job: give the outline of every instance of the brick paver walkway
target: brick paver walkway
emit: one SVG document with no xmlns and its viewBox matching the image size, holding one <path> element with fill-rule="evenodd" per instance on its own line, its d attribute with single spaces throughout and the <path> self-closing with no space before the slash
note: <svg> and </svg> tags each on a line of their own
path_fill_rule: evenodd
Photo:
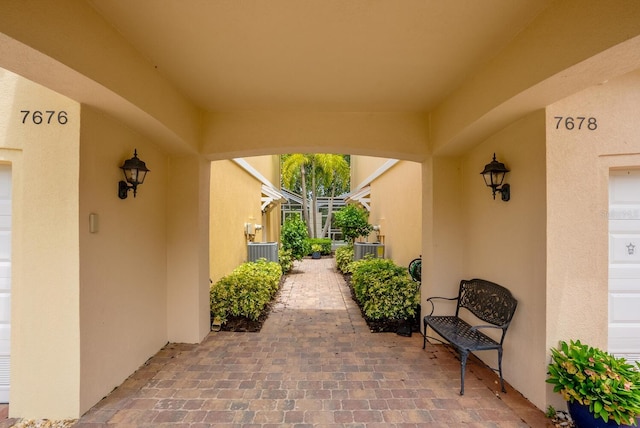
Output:
<svg viewBox="0 0 640 428">
<path fill-rule="evenodd" d="M 120 426 L 225 427 L 447 427 L 458 426 L 481 427 L 543 427 L 549 424 L 543 414 L 510 387 L 507 394 L 497 393 L 496 375 L 472 360 L 468 368 L 464 396 L 459 396 L 459 362 L 447 347 L 433 345 L 422 351 L 421 336 L 404 337 L 391 333 L 370 333 L 341 276 L 336 273 L 333 259 L 299 261 L 294 272 L 288 276 L 279 295 L 278 301 L 260 333 L 213 332 L 199 345 L 169 344 L 112 393 L 83 416 L 78 422 L 77 427 Z"/>
</svg>

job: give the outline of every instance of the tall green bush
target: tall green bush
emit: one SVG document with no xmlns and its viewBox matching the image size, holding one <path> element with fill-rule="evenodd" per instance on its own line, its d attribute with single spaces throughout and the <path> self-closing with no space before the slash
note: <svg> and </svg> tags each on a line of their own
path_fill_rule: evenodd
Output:
<svg viewBox="0 0 640 428">
<path fill-rule="evenodd" d="M 211 316 L 223 323 L 225 323 L 229 316 L 243 316 L 252 320 L 257 320 L 278 289 L 282 272 L 280 264 L 276 262 L 270 262 L 264 259 L 259 259 L 258 261 L 243 263 L 230 274 L 210 286 L 210 298 Z"/>
<path fill-rule="evenodd" d="M 296 260 L 300 260 L 309 253 L 310 248 L 307 247 L 307 241 L 309 237 L 305 223 L 297 216 L 286 218 L 281 230 L 281 236 L 282 248 L 286 250 L 290 250 L 292 257 Z"/>
<path fill-rule="evenodd" d="M 351 278 L 356 298 L 363 309 L 364 315 L 373 320 L 388 319 L 406 320 L 414 317 L 417 302 L 417 287 L 410 277 L 406 268 L 398 266 L 390 259 L 377 259 L 365 258 L 349 264 L 349 268 L 353 274 Z"/>
<path fill-rule="evenodd" d="M 352 243 L 359 237 L 367 237 L 374 227 L 368 223 L 368 219 L 369 213 L 365 209 L 350 203 L 335 213 L 335 219 L 334 224 L 342 230 L 345 241 Z"/>
</svg>

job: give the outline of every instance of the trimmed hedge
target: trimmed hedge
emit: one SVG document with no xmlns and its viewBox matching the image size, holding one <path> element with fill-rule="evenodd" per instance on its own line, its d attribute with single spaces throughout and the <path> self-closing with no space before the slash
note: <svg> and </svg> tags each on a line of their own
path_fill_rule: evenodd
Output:
<svg viewBox="0 0 640 428">
<path fill-rule="evenodd" d="M 418 298 L 418 290 L 415 283 L 411 279 L 406 268 L 398 266 L 390 259 L 376 259 L 367 258 L 350 263 L 349 269 L 352 273 L 351 279 L 355 296 L 361 307 L 365 316 L 372 320 L 392 319 L 401 320 L 407 320 L 414 317 Z"/>
<path fill-rule="evenodd" d="M 276 262 L 270 262 L 264 259 L 260 259 L 257 261 L 244 263 L 238 267 L 230 274 L 222 278 L 210 287 L 210 304 L 212 317 L 224 324 L 229 316 L 242 316 L 252 320 L 257 320 L 278 289 L 282 271 L 280 264 Z"/>
</svg>

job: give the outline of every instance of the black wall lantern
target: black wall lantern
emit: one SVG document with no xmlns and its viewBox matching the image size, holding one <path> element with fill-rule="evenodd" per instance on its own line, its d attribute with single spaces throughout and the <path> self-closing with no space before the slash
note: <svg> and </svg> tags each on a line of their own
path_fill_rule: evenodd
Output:
<svg viewBox="0 0 640 428">
<path fill-rule="evenodd" d="M 136 198 L 137 186 L 143 183 L 147 173 L 149 171 L 144 162 L 137 157 L 137 148 L 134 151 L 134 157 L 125 161 L 123 165 L 120 167 L 123 171 L 126 181 L 119 181 L 118 195 L 120 199 L 126 199 L 129 190 L 133 188 L 133 194 Z"/>
<path fill-rule="evenodd" d="M 510 201 L 510 184 L 502 184 L 506 173 L 510 171 L 503 163 L 497 161 L 494 152 L 493 159 L 489 164 L 485 165 L 484 170 L 480 173 L 482 174 L 486 185 L 492 189 L 493 197 L 495 199 L 496 192 L 500 192 L 503 201 Z"/>
</svg>

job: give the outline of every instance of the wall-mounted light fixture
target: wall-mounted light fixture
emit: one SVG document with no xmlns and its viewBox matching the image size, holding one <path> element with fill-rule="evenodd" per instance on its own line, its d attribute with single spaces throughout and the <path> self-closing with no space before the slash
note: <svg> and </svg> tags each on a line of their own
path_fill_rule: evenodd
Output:
<svg viewBox="0 0 640 428">
<path fill-rule="evenodd" d="M 486 185 L 492 189 L 493 198 L 495 199 L 496 192 L 500 192 L 503 201 L 510 201 L 510 185 L 506 183 L 502 184 L 506 173 L 510 171 L 503 163 L 497 161 L 494 152 L 493 159 L 489 164 L 485 165 L 484 170 L 480 173 L 482 174 Z"/>
<path fill-rule="evenodd" d="M 124 176 L 126 181 L 119 181 L 118 193 L 119 199 L 126 199 L 129 190 L 133 188 L 133 194 L 136 198 L 137 186 L 143 183 L 147 173 L 149 171 L 144 162 L 137 157 L 137 148 L 134 151 L 134 157 L 125 161 L 123 165 L 120 167 L 123 171 Z"/>
</svg>

